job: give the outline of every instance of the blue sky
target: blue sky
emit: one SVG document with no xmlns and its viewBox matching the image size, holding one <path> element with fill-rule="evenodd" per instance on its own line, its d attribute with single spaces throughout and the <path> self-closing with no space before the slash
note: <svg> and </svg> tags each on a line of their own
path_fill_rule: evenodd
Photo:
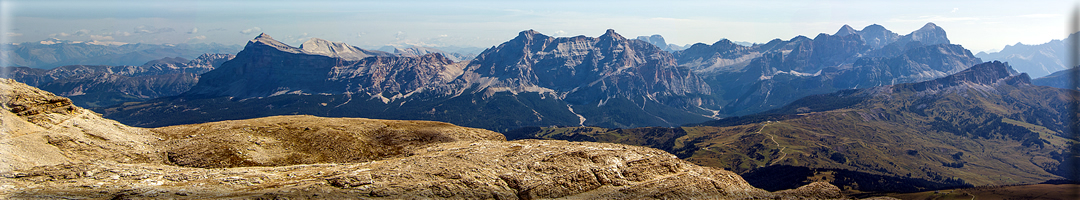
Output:
<svg viewBox="0 0 1080 200">
<path fill-rule="evenodd" d="M 454 46 L 491 47 L 514 37 L 522 30 L 532 29 L 554 36 L 598 36 L 610 28 L 627 37 L 660 34 L 671 44 L 711 43 L 724 38 L 737 41 L 764 42 L 776 38 L 789 39 L 798 35 L 814 36 L 820 33 L 833 33 L 845 23 L 859 29 L 871 24 L 880 24 L 899 34 L 906 34 L 931 21 L 946 30 L 951 41 L 976 52 L 1001 48 L 1015 43 L 1036 44 L 1066 37 L 1066 18 L 1077 5 L 1077 1 L 961 1 L 921 0 L 895 1 L 559 1 L 322 1 L 309 2 L 275 1 L 32 1 L 4 0 L 0 5 L 1 25 L 4 43 L 37 41 L 53 38 L 80 41 L 98 40 L 125 43 L 208 43 L 242 44 L 263 32 L 293 46 L 313 37 L 342 42 L 366 48 L 388 45 Z"/>
</svg>

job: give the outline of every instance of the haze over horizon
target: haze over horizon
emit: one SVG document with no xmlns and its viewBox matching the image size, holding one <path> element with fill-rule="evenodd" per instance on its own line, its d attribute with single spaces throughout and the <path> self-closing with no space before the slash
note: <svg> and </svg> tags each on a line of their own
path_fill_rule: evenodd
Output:
<svg viewBox="0 0 1080 200">
<path fill-rule="evenodd" d="M 832 34 L 845 24 L 857 29 L 873 24 L 879 24 L 899 34 L 908 34 L 930 21 L 945 29 L 951 41 L 975 52 L 997 50 L 1016 43 L 1039 44 L 1066 37 L 1065 19 L 1076 3 L 1068 1 L 1019 2 L 1015 1 L 868 1 L 864 2 L 826 1 L 805 2 L 797 1 L 686 1 L 664 2 L 632 1 L 546 1 L 542 2 L 436 1 L 327 1 L 305 2 L 276 1 L 262 2 L 234 1 L 38 1 L 6 0 L 0 4 L 3 44 L 39 41 L 54 38 L 65 40 L 128 43 L 205 43 L 242 44 L 263 32 L 287 44 L 297 45 L 313 37 L 346 43 L 364 48 L 396 45 L 481 47 L 485 48 L 497 45 L 515 37 L 517 32 L 532 29 L 547 35 L 567 37 L 581 35 L 593 37 L 603 34 L 606 29 L 614 29 L 626 38 L 660 34 L 671 44 L 712 43 L 724 38 L 736 41 L 763 43 L 776 38 L 786 40 L 799 35 L 813 37 L 820 33 Z"/>
</svg>

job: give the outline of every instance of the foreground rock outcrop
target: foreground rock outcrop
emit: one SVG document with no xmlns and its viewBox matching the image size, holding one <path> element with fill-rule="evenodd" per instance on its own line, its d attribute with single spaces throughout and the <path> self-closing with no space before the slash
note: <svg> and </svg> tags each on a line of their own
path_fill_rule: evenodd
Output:
<svg viewBox="0 0 1080 200">
<path fill-rule="evenodd" d="M 504 199 L 569 198 L 609 199 L 649 198 L 666 199 L 837 198 L 834 185 L 816 185 L 811 188 L 824 188 L 820 194 L 811 189 L 775 194 L 751 186 L 739 176 L 729 171 L 694 165 L 659 149 L 617 144 L 539 140 L 506 141 L 501 134 L 481 129 L 467 128 L 439 122 L 284 116 L 147 129 L 128 127 L 71 104 L 69 100 L 7 79 L 0 79 L 1 120 L 0 155 L 4 165 L 0 172 L 0 195 L 4 198 L 108 198 L 119 199 L 162 198 L 322 198 L 337 199 L 368 198 L 435 198 Z"/>
<path fill-rule="evenodd" d="M 3 184 L 11 186 L 5 196 L 19 198 L 85 197 L 96 198 L 128 197 L 245 198 L 269 196 L 325 198 L 352 198 L 365 197 L 408 198 L 530 199 L 539 198 L 677 198 L 769 198 L 775 195 L 753 187 L 731 172 L 689 164 L 659 150 L 625 145 L 557 141 L 527 140 L 510 142 L 496 141 L 456 142 L 440 144 L 420 150 L 413 156 L 359 163 L 304 164 L 279 167 L 205 168 L 180 167 L 171 165 L 100 163 L 43 166 L 4 174 Z"/>
<path fill-rule="evenodd" d="M 109 161 L 123 163 L 160 163 L 162 160 L 150 143 L 159 139 L 147 129 L 129 127 L 114 121 L 102 118 L 96 113 L 73 105 L 69 99 L 16 82 L 10 79 L 0 79 L 0 102 L 4 111 L 0 111 L 0 171 L 7 171 L 35 166 L 94 161 Z"/>
</svg>

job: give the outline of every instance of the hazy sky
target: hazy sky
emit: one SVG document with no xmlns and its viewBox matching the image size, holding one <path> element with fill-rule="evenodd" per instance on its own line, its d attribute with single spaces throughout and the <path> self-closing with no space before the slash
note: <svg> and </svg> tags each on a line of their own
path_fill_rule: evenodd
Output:
<svg viewBox="0 0 1080 200">
<path fill-rule="evenodd" d="M 1078 4 L 1071 0 L 1041 1 L 954 1 L 932 0 L 880 1 L 569 1 L 328 1 L 306 2 L 279 1 L 27 1 L 0 0 L 0 28 L 5 43 L 37 41 L 53 38 L 80 41 L 94 40 L 133 43 L 208 43 L 242 44 L 263 32 L 287 44 L 297 45 L 313 36 L 367 48 L 393 44 L 403 45 L 491 47 L 513 38 L 522 30 L 533 29 L 547 35 L 597 37 L 610 28 L 627 38 L 661 33 L 669 43 L 682 45 L 702 42 L 710 44 L 721 39 L 761 43 L 776 38 L 787 40 L 798 35 L 813 37 L 820 33 L 834 34 L 844 23 L 858 29 L 871 24 L 880 24 L 899 34 L 907 34 L 932 21 L 946 30 L 951 41 L 975 52 L 997 49 L 1016 43 L 1038 44 L 1066 37 L 1066 18 Z"/>
</svg>

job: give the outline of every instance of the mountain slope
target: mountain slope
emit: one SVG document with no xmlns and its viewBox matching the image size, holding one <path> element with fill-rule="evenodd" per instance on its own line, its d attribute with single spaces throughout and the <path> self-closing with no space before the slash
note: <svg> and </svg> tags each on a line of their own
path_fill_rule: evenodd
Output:
<svg viewBox="0 0 1080 200">
<path fill-rule="evenodd" d="M 990 185 L 1032 183 L 1061 178 L 1067 170 L 1068 144 L 1076 141 L 1067 136 L 1068 122 L 1066 92 L 1060 89 L 1032 85 L 1027 74 L 1016 75 L 1004 62 L 987 62 L 950 76 L 923 82 L 893 85 L 809 96 L 765 114 L 731 118 L 705 123 L 695 127 L 619 129 L 587 128 L 541 128 L 523 129 L 507 133 L 508 138 L 543 138 L 622 143 L 649 146 L 665 150 L 694 163 L 727 169 L 740 173 L 756 186 L 771 190 L 796 187 L 792 182 L 828 181 L 848 190 L 861 191 L 914 191 L 975 185 Z"/>
<path fill-rule="evenodd" d="M 1046 76 L 1038 78 L 1032 80 L 1032 83 L 1036 85 L 1053 87 L 1058 88 L 1068 89 L 1071 81 L 1069 78 L 1071 73 L 1075 73 L 1077 68 L 1072 68 L 1074 69 L 1070 69 L 1058 71 Z"/>
</svg>

